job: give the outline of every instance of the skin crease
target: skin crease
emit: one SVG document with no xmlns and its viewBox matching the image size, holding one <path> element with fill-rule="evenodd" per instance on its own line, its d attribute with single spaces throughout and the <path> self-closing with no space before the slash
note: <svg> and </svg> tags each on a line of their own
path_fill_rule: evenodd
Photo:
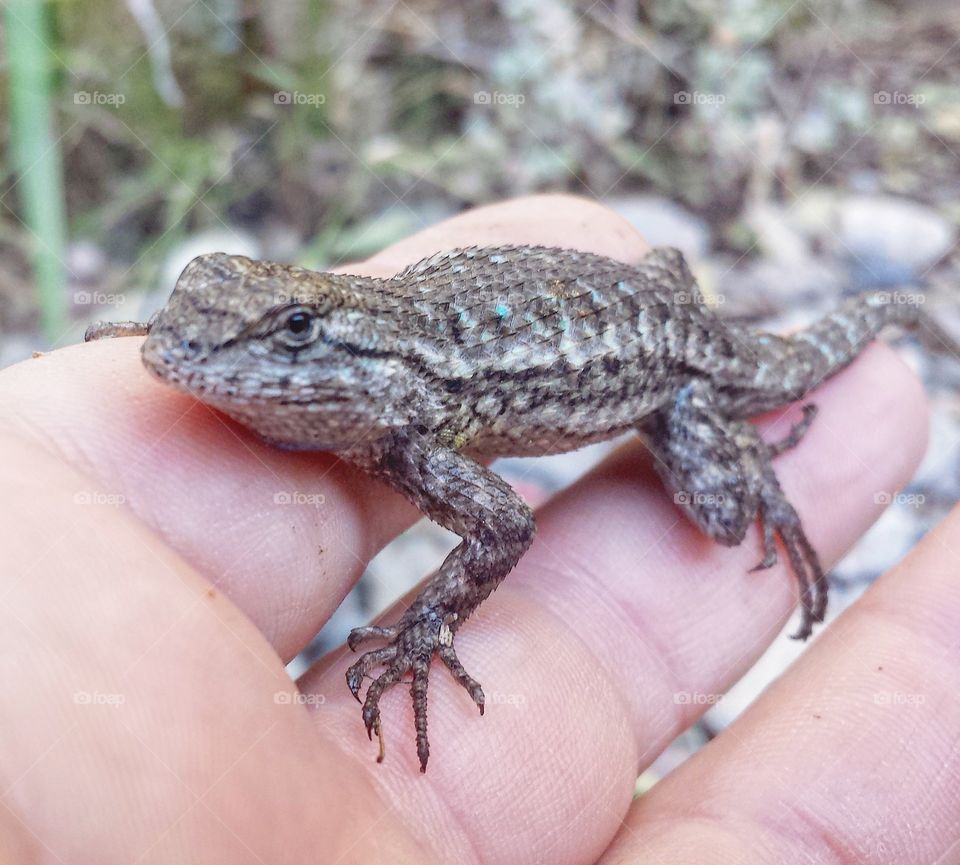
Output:
<svg viewBox="0 0 960 865">
<path fill-rule="evenodd" d="M 531 551 L 458 636 L 459 655 L 489 695 L 484 718 L 439 664 L 431 675 L 430 717 L 433 757 L 426 777 L 417 772 L 407 689 L 393 689 L 382 702 L 388 759 L 379 767 L 342 676 L 351 656 L 343 650 L 326 658 L 299 683 L 311 706 L 296 703 L 282 665 L 320 628 L 374 552 L 417 516 L 400 498 L 323 454 L 280 453 L 205 407 L 151 380 L 139 364 L 139 338 L 66 347 L 0 373 L 4 559 L 0 638 L 5 698 L 0 747 L 0 853 L 4 862 L 338 862 L 577 863 L 604 862 L 960 862 L 957 730 L 960 517 L 956 513 L 822 636 L 812 650 L 730 730 L 631 808 L 633 778 L 701 709 L 675 700 L 677 691 L 719 693 L 741 675 L 777 634 L 794 607 L 795 586 L 786 566 L 749 574 L 761 553 L 756 531 L 739 548 L 721 548 L 686 523 L 657 482 L 642 446 L 629 443 L 593 473 L 538 511 L 539 533 Z M 898 489 L 911 477 L 927 440 L 922 388 L 892 351 L 878 344 L 814 395 L 820 414 L 799 447 L 776 460 L 777 473 L 827 566 L 880 514 L 874 494 Z M 353 270 L 387 276 L 431 251 L 471 244 L 521 243 L 571 246 L 636 262 L 647 247 L 623 220 L 593 202 L 564 196 L 539 196 L 475 210 L 412 237 Z M 278 506 L 272 496 L 283 490 L 323 494 L 324 506 Z M 880 693 L 923 694 L 923 702 L 882 704 Z M 766 421 L 782 436 L 795 414 Z"/>
</svg>

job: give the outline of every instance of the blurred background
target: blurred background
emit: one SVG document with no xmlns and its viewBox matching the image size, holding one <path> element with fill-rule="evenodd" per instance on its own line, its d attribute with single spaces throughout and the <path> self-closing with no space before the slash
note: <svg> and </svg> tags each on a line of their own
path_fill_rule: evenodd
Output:
<svg viewBox="0 0 960 865">
<path fill-rule="evenodd" d="M 142 319 L 165 300 L 181 267 L 197 253 L 222 250 L 321 268 L 364 257 L 401 237 L 470 206 L 530 192 L 568 190 L 606 202 L 654 242 L 681 246 L 720 312 L 776 327 L 796 327 L 851 291 L 922 286 L 938 316 L 960 331 L 960 262 L 955 255 L 960 206 L 960 9 L 952 2 L 880 2 L 872 0 L 482 0 L 453 4 L 428 0 L 277 2 L 259 0 L 5 0 L 0 52 L 0 366 L 77 340 L 93 319 Z M 907 345 L 904 351 L 931 388 L 935 417 L 929 455 L 911 489 L 887 492 L 889 511 L 836 572 L 833 616 L 910 546 L 958 496 L 960 413 L 957 368 L 925 357 Z M 437 564 L 451 538 L 423 523 L 378 557 L 360 586 L 294 671 Z M 781 638 L 755 670 L 653 769 L 653 778 L 728 723 L 802 647 Z M 501 470 L 534 502 L 584 472 L 603 448 L 561 458 L 502 461 Z"/>
</svg>

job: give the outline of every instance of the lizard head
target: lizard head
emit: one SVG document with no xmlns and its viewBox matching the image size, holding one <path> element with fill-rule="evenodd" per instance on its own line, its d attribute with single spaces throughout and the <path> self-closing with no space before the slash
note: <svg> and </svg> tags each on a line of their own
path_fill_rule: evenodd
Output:
<svg viewBox="0 0 960 865">
<path fill-rule="evenodd" d="M 361 438 L 385 431 L 384 417 L 397 417 L 393 407 L 410 403 L 401 362 L 383 346 L 387 325 L 371 306 L 376 301 L 375 279 L 326 273 L 214 252 L 192 260 L 182 273 L 167 304 L 152 321 L 142 349 L 143 363 L 156 377 L 227 413 L 271 442 L 291 448 L 335 450 L 351 447 Z"/>
</svg>

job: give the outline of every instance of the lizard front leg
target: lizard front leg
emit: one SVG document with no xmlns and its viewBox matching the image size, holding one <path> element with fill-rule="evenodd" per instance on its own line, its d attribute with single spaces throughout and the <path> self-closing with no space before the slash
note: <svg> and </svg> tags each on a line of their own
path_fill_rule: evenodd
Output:
<svg viewBox="0 0 960 865">
<path fill-rule="evenodd" d="M 147 336 L 150 331 L 150 323 L 130 321 L 114 322 L 98 321 L 88 326 L 84 335 L 84 342 L 88 342 L 111 338 L 129 336 Z"/>
<path fill-rule="evenodd" d="M 369 684 L 363 703 L 362 717 L 369 735 L 380 728 L 379 701 L 384 691 L 399 682 L 408 673 L 412 675 L 411 690 L 421 771 L 425 771 L 429 753 L 427 730 L 427 690 L 430 665 L 435 652 L 483 712 L 484 696 L 480 685 L 466 673 L 457 656 L 452 637 L 464 621 L 497 586 L 531 544 L 535 529 L 531 510 L 502 478 L 465 456 L 419 433 L 402 433 L 343 455 L 401 492 L 430 519 L 461 536 L 462 542 L 453 550 L 397 623 L 388 627 L 368 627 L 352 630 L 348 642 L 352 650 L 367 639 L 387 639 L 387 646 L 363 654 L 346 672 L 347 685 L 358 700 L 362 681 L 374 667 L 383 666 L 383 672 Z"/>
</svg>

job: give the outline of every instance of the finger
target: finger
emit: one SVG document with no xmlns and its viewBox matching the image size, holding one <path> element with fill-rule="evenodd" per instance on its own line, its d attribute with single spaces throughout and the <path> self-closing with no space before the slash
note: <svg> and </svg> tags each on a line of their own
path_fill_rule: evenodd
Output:
<svg viewBox="0 0 960 865">
<path fill-rule="evenodd" d="M 5 807 L 22 846 L 33 853 L 94 861 L 177 861 L 201 849 L 205 861 L 300 861 L 320 850 L 329 861 L 381 861 L 388 850 L 393 861 L 476 861 L 479 849 L 488 862 L 593 861 L 627 807 L 634 769 L 641 759 L 635 731 L 658 736 L 676 707 L 657 703 L 658 677 L 633 686 L 653 689 L 642 718 L 631 717 L 627 681 L 597 673 L 593 635 L 604 627 L 620 632 L 620 655 L 639 650 L 634 610 L 600 602 L 591 573 L 633 574 L 649 516 L 656 523 L 657 494 L 629 479 L 639 461 L 627 454 L 556 503 L 543 522 L 547 542 L 574 546 L 563 520 L 568 509 L 584 514 L 606 507 L 610 525 L 585 525 L 594 548 L 582 594 L 586 618 L 567 622 L 541 609 L 543 596 L 503 590 L 462 634 L 459 649 L 472 670 L 493 683 L 489 694 L 524 697 L 523 701 L 491 700 L 481 727 L 466 694 L 442 675 L 431 684 L 434 757 L 427 777 L 402 771 L 412 752 L 392 744 L 386 765 L 356 761 L 346 751 L 361 755 L 352 738 L 360 723 L 342 704 L 339 674 L 329 694 L 307 693 L 320 737 L 302 706 L 292 703 L 282 667 L 253 625 L 140 523 L 118 508 L 76 505 L 73 492 L 83 480 L 51 455 L 15 441 L 3 469 L 2 523 L 9 528 L 0 656 L 15 659 L 5 678 L 7 740 L 18 744 L 0 752 Z M 863 457 L 874 458 L 874 440 L 892 467 L 873 480 L 896 484 L 903 468 L 892 455 L 912 452 L 908 428 L 866 437 Z M 874 358 L 893 398 L 913 415 L 910 382 L 881 356 Z M 129 818 L 106 833 L 90 833 L 91 815 L 122 814 Z M 868 485 L 840 475 L 821 494 L 853 495 Z M 77 691 L 124 698 L 120 703 L 100 707 L 75 701 Z M 884 405 L 884 388 L 872 388 L 860 410 L 868 417 Z M 391 731 L 408 708 L 387 697 L 384 718 Z M 833 549 L 845 542 L 828 526 L 816 530 L 815 541 Z M 841 424 L 834 397 L 823 398 L 822 410 Z M 636 575 L 668 585 L 674 573 Z M 537 569 L 520 569 L 519 582 L 538 579 Z M 839 403 L 840 410 L 856 404 L 856 388 Z M 694 590 L 692 600 L 709 606 L 714 600 Z M 708 578 L 738 577 L 717 566 Z M 655 506 L 652 512 L 633 504 L 636 497 Z M 815 499 L 800 494 L 801 513 Z"/>
<path fill-rule="evenodd" d="M 739 548 L 723 548 L 705 538 L 682 517 L 654 477 L 649 461 L 638 447 L 630 446 L 554 500 L 538 516 L 539 532 L 533 547 L 496 593 L 457 634 L 457 652 L 466 670 L 485 689 L 487 711 L 481 719 L 460 687 L 436 664 L 431 679 L 429 784 L 417 778 L 410 699 L 404 688 L 391 689 L 380 702 L 388 759 L 377 767 L 352 700 L 340 694 L 344 660 L 334 655 L 300 681 L 302 689 L 326 699 L 317 719 L 322 735 L 338 741 L 393 793 L 405 825 L 420 826 L 440 859 L 466 861 L 480 848 L 487 862 L 594 861 L 613 835 L 629 804 L 637 772 L 702 711 L 705 704 L 681 700 L 683 693 L 716 694 L 737 680 L 779 631 L 796 602 L 795 580 L 782 564 L 761 573 L 749 573 L 762 551 L 758 532 Z M 834 561 L 879 514 L 876 491 L 897 489 L 917 466 L 925 437 L 925 405 L 919 384 L 890 349 L 880 346 L 817 392 L 818 420 L 798 447 L 778 461 L 778 474 L 826 565 Z M 781 437 L 791 418 L 784 418 L 774 438 Z"/>
<path fill-rule="evenodd" d="M 960 640 L 960 509 L 955 509 L 904 561 L 874 584 L 797 664 L 716 741 L 657 786 L 635 806 L 605 862 L 706 861 L 748 863 L 787 862 L 917 865 L 960 862 L 960 753 L 956 746 L 960 720 Z"/>
<path fill-rule="evenodd" d="M 598 253 L 629 262 L 636 262 L 650 249 L 633 227 L 621 216 L 592 201 L 567 195 L 544 194 L 474 208 L 402 240 L 364 262 L 363 272 L 380 277 L 392 276 L 411 263 L 437 252 L 461 247 L 513 245 L 533 245 L 567 247 Z"/>
<path fill-rule="evenodd" d="M 85 478 L 48 451 L 16 438 L 2 443 L 11 460 L 0 460 L 0 523 L 4 528 L 0 650 L 3 666 L 2 746 L 0 750 L 0 817 L 4 862 L 86 862 L 110 865 L 201 861 L 209 865 L 334 861 L 324 853 L 333 846 L 345 851 L 389 810 L 367 775 L 346 763 L 336 746 L 318 737 L 275 651 L 247 617 L 133 515 L 104 501 L 76 502 Z M 402 824 L 384 819 L 373 839 L 385 844 L 373 861 L 418 862 L 417 842 Z M 359 861 L 344 854 L 343 863 Z"/>
<path fill-rule="evenodd" d="M 325 454 L 288 453 L 266 445 L 222 415 L 150 378 L 139 363 L 139 340 L 122 339 L 71 347 L 15 366 L 0 375 L 0 399 L 6 427 L 43 446 L 88 477 L 96 492 L 118 498 L 186 558 L 198 567 L 255 621 L 284 658 L 290 658 L 315 634 L 380 547 L 418 516 L 411 507 L 381 485 Z M 568 196 L 538 196 L 477 209 L 429 229 L 379 255 L 365 271 L 391 273 L 416 260 L 421 253 L 463 244 L 544 243 L 581 248 L 635 262 L 648 250 L 645 242 L 618 216 L 596 203 Z"/>
</svg>

